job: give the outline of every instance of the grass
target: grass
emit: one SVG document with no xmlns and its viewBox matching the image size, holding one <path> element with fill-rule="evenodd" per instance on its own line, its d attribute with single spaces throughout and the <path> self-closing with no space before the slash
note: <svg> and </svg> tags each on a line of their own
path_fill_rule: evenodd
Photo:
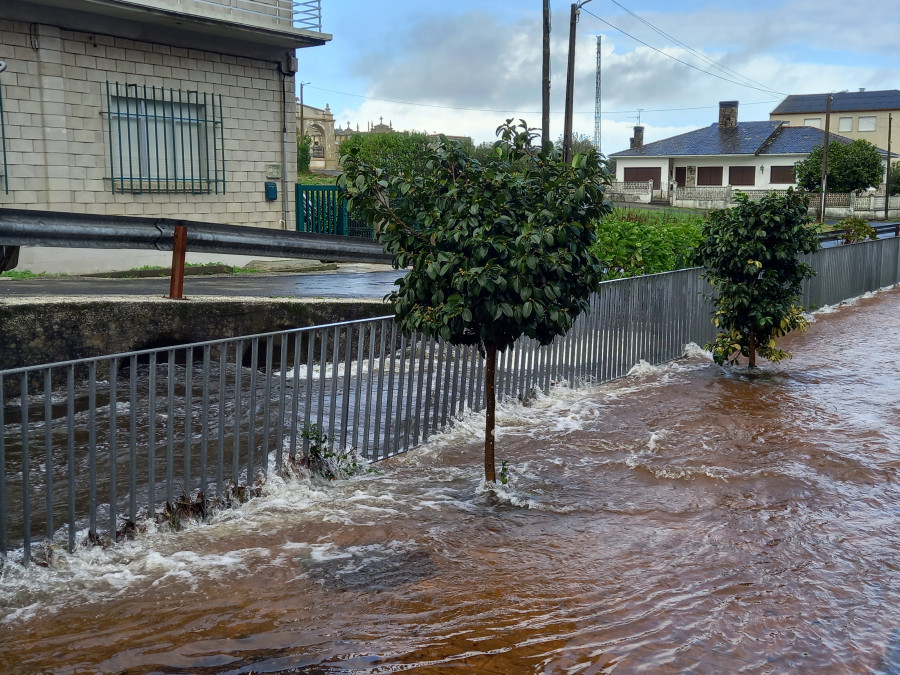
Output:
<svg viewBox="0 0 900 675">
<path fill-rule="evenodd" d="M 20 280 L 44 277 L 48 275 L 45 273 L 35 273 L 28 270 L 11 270 L 0 273 L 0 278 L 5 278 L 9 279 Z M 53 275 L 56 276 L 68 276 L 66 275 Z"/>
<path fill-rule="evenodd" d="M 329 176 L 316 173 L 309 172 L 305 173 L 298 173 L 298 182 L 302 185 L 330 185 L 332 186 L 336 184 L 336 176 Z"/>
</svg>

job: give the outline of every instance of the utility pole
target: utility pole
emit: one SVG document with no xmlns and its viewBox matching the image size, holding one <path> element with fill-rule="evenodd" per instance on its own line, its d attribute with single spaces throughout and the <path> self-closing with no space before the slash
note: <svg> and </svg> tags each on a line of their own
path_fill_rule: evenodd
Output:
<svg viewBox="0 0 900 675">
<path fill-rule="evenodd" d="M 889 112 L 888 123 L 887 152 L 887 163 L 885 189 L 885 208 L 884 215 L 885 221 L 889 219 L 890 188 L 891 168 L 891 144 L 892 122 L 892 114 Z"/>
<path fill-rule="evenodd" d="M 550 140 L 550 45 L 551 23 L 550 0 L 543 0 L 543 46 L 542 69 L 542 146 L 546 145 Z"/>
<path fill-rule="evenodd" d="M 576 29 L 580 8 L 592 0 L 581 0 L 571 5 L 567 72 L 563 148 L 563 161 L 570 162 L 572 153 L 571 148 L 573 131 L 572 127 L 574 86 L 574 69 L 576 34 Z"/>
<path fill-rule="evenodd" d="M 825 136 L 823 152 L 821 187 L 821 196 L 819 218 L 819 223 L 824 223 L 825 217 L 826 202 L 827 180 L 828 155 L 830 131 L 830 119 L 831 105 L 834 94 L 829 92 L 826 101 L 825 132 Z"/>
<path fill-rule="evenodd" d="M 601 153 L 601 90 L 602 80 L 601 76 L 602 54 L 602 39 L 601 35 L 597 35 L 597 56 L 595 90 L 595 114 L 594 145 L 598 153 Z"/>
</svg>

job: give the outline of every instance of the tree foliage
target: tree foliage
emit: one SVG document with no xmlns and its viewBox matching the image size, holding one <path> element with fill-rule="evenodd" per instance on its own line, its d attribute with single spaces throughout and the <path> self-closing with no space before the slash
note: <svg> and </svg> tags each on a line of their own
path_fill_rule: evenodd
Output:
<svg viewBox="0 0 900 675">
<path fill-rule="evenodd" d="M 797 303 L 802 281 L 814 275 L 812 268 L 798 259 L 799 254 L 813 252 L 819 248 L 818 231 L 809 225 L 807 196 L 790 189 L 783 196 L 771 192 L 756 203 L 740 192 L 735 198 L 736 207 L 710 212 L 703 228 L 704 241 L 700 249 L 701 261 L 706 270 L 705 277 L 715 289 L 714 299 L 716 306 L 713 322 L 718 330 L 716 340 L 706 345 L 717 363 L 736 363 L 740 356 L 748 357 L 750 367 L 755 367 L 757 353 L 774 362 L 791 355 L 777 348 L 777 339 L 791 331 L 804 329 L 809 325 Z"/>
<path fill-rule="evenodd" d="M 829 143 L 828 162 L 827 191 L 834 193 L 860 192 L 870 187 L 877 187 L 882 182 L 884 170 L 881 155 L 873 144 L 860 138 L 849 143 L 834 141 Z M 822 160 L 824 154 L 823 147 L 818 147 L 807 158 L 795 164 L 798 187 L 811 191 L 821 192 Z"/>
<path fill-rule="evenodd" d="M 379 226 L 379 241 L 392 256 L 395 269 L 410 268 L 389 297 L 401 330 L 407 335 L 418 333 L 439 337 L 453 344 L 478 345 L 485 356 L 487 403 L 485 450 L 485 477 L 495 481 L 493 453 L 494 375 L 497 354 L 524 334 L 545 344 L 569 330 L 575 318 L 588 307 L 588 298 L 600 280 L 600 268 L 590 249 L 595 239 L 593 222 L 610 210 L 602 191 L 610 178 L 599 155 L 593 151 L 575 157 L 570 165 L 562 163 L 555 149 L 534 147 L 535 131 L 508 119 L 497 131 L 499 139 L 481 162 L 457 142 L 442 137 L 430 147 L 421 169 L 393 173 L 369 163 L 355 147 L 342 157 L 343 179 L 352 207 L 359 208 L 369 223 Z"/>
<path fill-rule="evenodd" d="M 297 140 L 297 170 L 298 174 L 303 173 L 308 173 L 309 171 L 311 160 L 311 138 L 308 136 L 302 136 L 298 135 Z"/>
<path fill-rule="evenodd" d="M 579 153 L 586 153 L 595 148 L 592 138 L 584 134 L 581 134 L 577 132 L 572 132 L 571 145 L 571 151 L 573 156 Z M 559 152 L 562 153 L 564 139 L 564 135 L 561 133 L 556 142 L 556 147 Z"/>
<path fill-rule="evenodd" d="M 421 172 L 428 155 L 429 138 L 426 134 L 417 132 L 391 132 L 387 133 L 358 133 L 343 141 L 340 145 L 339 151 L 342 156 L 357 150 L 360 160 L 367 164 L 384 170 L 392 175 L 399 175 L 404 172 Z"/>
<path fill-rule="evenodd" d="M 900 161 L 896 161 L 891 164 L 890 175 L 888 186 L 888 195 L 895 195 L 900 194 Z"/>
</svg>

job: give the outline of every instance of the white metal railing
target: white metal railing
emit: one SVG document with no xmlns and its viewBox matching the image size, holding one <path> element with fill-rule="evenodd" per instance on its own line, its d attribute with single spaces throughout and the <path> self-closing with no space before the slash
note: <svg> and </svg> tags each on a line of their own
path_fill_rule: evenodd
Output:
<svg viewBox="0 0 900 675">
<path fill-rule="evenodd" d="M 272 24 L 317 32 L 322 30 L 321 0 L 193 0 L 189 2 L 178 2 L 178 10 L 190 14 L 192 4 L 198 9 L 203 8 L 207 13 L 222 14 L 233 20 L 255 25 Z"/>
</svg>

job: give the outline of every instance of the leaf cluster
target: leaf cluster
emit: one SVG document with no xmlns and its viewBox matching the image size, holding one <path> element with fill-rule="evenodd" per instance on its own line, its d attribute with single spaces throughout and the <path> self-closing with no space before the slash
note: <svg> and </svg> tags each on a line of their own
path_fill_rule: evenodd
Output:
<svg viewBox="0 0 900 675">
<path fill-rule="evenodd" d="M 702 238 L 702 217 L 695 214 L 617 209 L 596 224 L 596 242 L 591 249 L 601 263 L 603 280 L 614 279 L 663 272 L 696 266 L 698 262 L 698 252 Z"/>
<path fill-rule="evenodd" d="M 889 182 L 887 188 L 887 194 L 892 196 L 895 195 L 900 194 L 900 161 L 896 161 L 891 164 Z"/>
<path fill-rule="evenodd" d="M 569 329 L 600 280 L 601 268 L 590 250 L 595 240 L 593 222 L 611 210 L 602 193 L 610 176 L 600 156 L 594 151 L 575 157 L 570 165 L 562 162 L 550 143 L 542 149 L 533 145 L 537 135 L 523 122 L 517 125 L 510 119 L 498 128 L 498 140 L 482 162 L 459 143 L 442 137 L 430 146 L 421 170 L 393 173 L 367 162 L 355 148 L 341 158 L 344 173 L 341 180 L 351 202 L 378 231 L 379 241 L 393 257 L 394 268 L 411 268 L 407 275 L 397 281 L 398 288 L 388 296 L 403 332 L 437 336 L 453 344 L 475 344 L 505 349 L 523 334 L 546 344 Z"/>
<path fill-rule="evenodd" d="M 884 168 L 881 156 L 874 145 L 864 139 L 858 139 L 848 143 L 837 141 L 829 143 L 828 155 L 827 192 L 838 193 L 859 193 L 867 188 L 880 185 L 883 178 Z M 799 187 L 808 191 L 821 192 L 822 162 L 824 151 L 822 146 L 814 150 L 808 157 L 795 165 L 797 183 Z"/>
<path fill-rule="evenodd" d="M 297 170 L 298 174 L 304 174 L 309 172 L 311 161 L 311 138 L 307 135 L 302 136 L 298 135 L 297 140 Z"/>
<path fill-rule="evenodd" d="M 715 289 L 714 301 L 716 306 L 713 322 L 719 330 L 716 340 L 708 345 L 717 363 L 736 362 L 739 356 L 749 356 L 751 345 L 758 354 L 775 362 L 791 355 L 777 348 L 777 339 L 792 330 L 802 330 L 808 324 L 797 304 L 803 280 L 816 274 L 812 268 L 798 259 L 798 254 L 815 252 L 819 247 L 818 229 L 809 225 L 807 196 L 790 188 L 785 195 L 770 193 L 754 203 L 744 193 L 737 193 L 734 208 L 710 212 L 703 226 L 703 243 L 700 248 L 700 260 L 705 269 L 704 276 Z"/>
<path fill-rule="evenodd" d="M 841 235 L 841 243 L 846 244 L 859 242 L 867 240 L 877 240 L 877 234 L 875 230 L 868 222 L 861 218 L 854 216 L 846 218 L 827 228 L 831 232 Z"/>
</svg>

